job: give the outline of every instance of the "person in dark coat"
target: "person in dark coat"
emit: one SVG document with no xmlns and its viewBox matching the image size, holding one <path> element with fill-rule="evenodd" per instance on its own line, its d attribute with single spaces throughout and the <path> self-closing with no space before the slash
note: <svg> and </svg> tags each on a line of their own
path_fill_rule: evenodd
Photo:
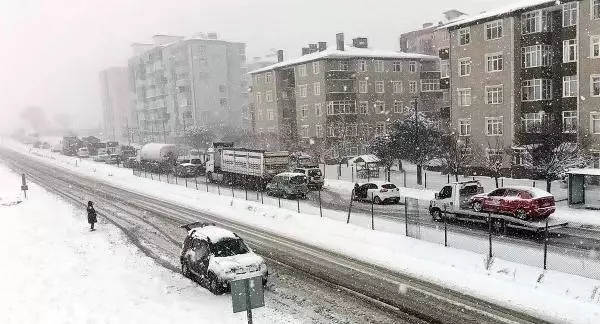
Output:
<svg viewBox="0 0 600 324">
<path fill-rule="evenodd" d="M 355 183 L 354 188 L 352 192 L 353 196 L 356 198 L 358 197 L 356 196 L 358 192 L 359 187 L 360 187 L 358 183 Z"/>
<path fill-rule="evenodd" d="M 97 215 L 95 210 L 93 206 L 93 202 L 92 201 L 88 201 L 87 213 L 88 215 L 88 222 L 90 225 L 90 230 L 92 231 L 96 230 L 94 228 L 94 225 L 97 221 Z"/>
</svg>

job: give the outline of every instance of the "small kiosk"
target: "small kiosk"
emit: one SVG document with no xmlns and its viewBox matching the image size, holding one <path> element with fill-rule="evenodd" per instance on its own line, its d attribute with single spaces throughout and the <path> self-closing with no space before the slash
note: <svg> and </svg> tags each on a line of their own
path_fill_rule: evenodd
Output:
<svg viewBox="0 0 600 324">
<path fill-rule="evenodd" d="M 600 169 L 575 169 L 568 172 L 568 202 L 570 207 L 579 208 L 600 209 Z"/>
</svg>

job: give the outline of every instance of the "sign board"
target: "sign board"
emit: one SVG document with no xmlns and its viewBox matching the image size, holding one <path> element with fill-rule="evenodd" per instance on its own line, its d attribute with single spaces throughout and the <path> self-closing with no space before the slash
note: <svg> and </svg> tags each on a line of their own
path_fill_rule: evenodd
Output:
<svg viewBox="0 0 600 324">
<path fill-rule="evenodd" d="M 236 313 L 246 311 L 248 310 L 247 306 L 250 306 L 249 309 L 259 308 L 264 306 L 264 293 L 262 281 L 262 276 L 239 279 L 231 282 L 231 289 L 233 312 Z"/>
<path fill-rule="evenodd" d="M 26 185 L 22 185 L 21 188 L 21 190 L 25 191 L 28 190 L 28 186 Z"/>
</svg>

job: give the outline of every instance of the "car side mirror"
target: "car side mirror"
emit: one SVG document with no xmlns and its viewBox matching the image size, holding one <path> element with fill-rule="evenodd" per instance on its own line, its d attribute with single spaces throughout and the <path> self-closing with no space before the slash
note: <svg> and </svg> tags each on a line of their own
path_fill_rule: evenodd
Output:
<svg viewBox="0 0 600 324">
<path fill-rule="evenodd" d="M 439 199 L 439 193 L 435 193 L 435 198 L 436 200 Z"/>
</svg>

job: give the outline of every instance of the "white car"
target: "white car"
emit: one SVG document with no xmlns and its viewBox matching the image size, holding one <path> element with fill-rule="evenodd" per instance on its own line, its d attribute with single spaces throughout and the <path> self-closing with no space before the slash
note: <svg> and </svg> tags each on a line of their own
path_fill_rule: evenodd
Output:
<svg viewBox="0 0 600 324">
<path fill-rule="evenodd" d="M 229 290 L 231 281 L 243 276 L 261 276 L 264 286 L 267 282 L 268 272 L 266 264 L 263 258 L 253 252 L 238 235 L 228 230 L 209 224 L 196 223 L 181 226 L 189 232 L 183 243 L 180 259 L 182 275 L 197 281 L 205 286 L 214 294 L 221 294 Z"/>
<path fill-rule="evenodd" d="M 77 152 L 77 156 L 81 158 L 89 158 L 90 156 L 89 152 L 87 148 L 79 148 Z"/>
<path fill-rule="evenodd" d="M 99 154 L 93 157 L 93 161 L 98 162 L 105 162 L 109 159 L 109 155 L 107 154 Z"/>
<path fill-rule="evenodd" d="M 371 201 L 376 204 L 382 204 L 388 202 L 399 203 L 401 199 L 400 194 L 399 188 L 392 183 L 388 182 L 370 182 L 358 186 L 354 191 L 353 198 L 354 200 Z"/>
</svg>

